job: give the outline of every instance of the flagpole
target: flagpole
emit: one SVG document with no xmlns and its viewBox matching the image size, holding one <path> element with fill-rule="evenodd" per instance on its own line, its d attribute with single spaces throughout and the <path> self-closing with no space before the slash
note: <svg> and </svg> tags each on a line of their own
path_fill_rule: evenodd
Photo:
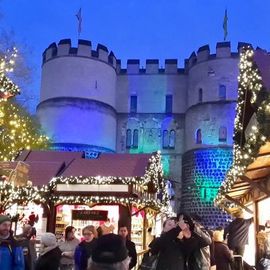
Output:
<svg viewBox="0 0 270 270">
<path fill-rule="evenodd" d="M 224 37 L 224 40 L 225 42 L 228 34 L 228 19 L 227 12 L 227 8 L 226 6 L 223 22 Z"/>
<path fill-rule="evenodd" d="M 79 40 L 80 36 L 82 28 L 82 8 L 80 8 L 76 15 L 75 15 L 78 21 L 78 38 Z"/>
</svg>

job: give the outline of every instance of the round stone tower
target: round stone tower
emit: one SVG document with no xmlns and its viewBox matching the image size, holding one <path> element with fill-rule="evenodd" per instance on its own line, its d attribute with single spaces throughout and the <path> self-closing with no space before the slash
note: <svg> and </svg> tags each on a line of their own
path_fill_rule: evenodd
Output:
<svg viewBox="0 0 270 270">
<path fill-rule="evenodd" d="M 182 210 L 199 215 L 202 219 L 203 224 L 209 226 L 217 226 L 225 223 L 227 216 L 216 209 L 213 205 L 213 200 L 217 193 L 219 187 L 224 178 L 226 172 L 232 163 L 232 157 L 233 133 L 238 84 L 237 80 L 239 57 L 239 53 L 232 53 L 229 42 L 217 43 L 216 50 L 216 54 L 210 54 L 209 46 L 204 46 L 198 49 L 197 56 L 194 52 L 186 62 L 186 67 L 188 74 L 188 88 L 187 109 L 185 119 L 185 151 L 182 161 Z"/>
<path fill-rule="evenodd" d="M 91 41 L 79 40 L 77 48 L 71 47 L 71 39 L 60 40 L 57 47 L 56 43 L 51 44 L 43 53 L 43 59 L 40 102 L 37 108 L 37 113 L 43 128 L 47 134 L 53 141 L 53 148 L 60 150 L 89 150 L 101 152 L 114 152 L 116 148 L 116 130 L 117 122 L 115 105 L 116 99 L 116 59 L 113 53 L 108 54 L 108 50 L 105 46 L 98 44 L 97 49 L 92 51 Z"/>
</svg>

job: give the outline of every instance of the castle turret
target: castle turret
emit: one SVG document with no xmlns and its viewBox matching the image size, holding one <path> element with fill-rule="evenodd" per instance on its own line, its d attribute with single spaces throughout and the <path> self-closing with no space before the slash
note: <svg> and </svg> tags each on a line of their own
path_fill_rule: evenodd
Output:
<svg viewBox="0 0 270 270">
<path fill-rule="evenodd" d="M 113 53 L 109 53 L 107 48 L 99 43 L 96 50 L 92 50 L 91 41 L 79 40 L 76 48 L 71 47 L 71 39 L 66 39 L 59 42 L 58 46 L 54 43 L 49 46 L 43 54 L 43 59 L 40 102 L 37 108 L 37 113 L 41 123 L 48 136 L 53 139 L 54 148 L 59 149 L 63 149 L 67 148 L 71 150 L 84 149 L 102 151 L 115 151 L 116 147 L 116 111 L 115 107 L 116 97 L 116 59 Z"/>
<path fill-rule="evenodd" d="M 224 217 L 213 205 L 213 200 L 224 177 L 226 172 L 230 166 L 232 161 L 233 130 L 237 97 L 237 89 L 238 85 L 237 78 L 238 72 L 239 54 L 231 52 L 230 42 L 223 42 L 216 45 L 216 53 L 211 55 L 208 44 L 198 49 L 197 54 L 193 53 L 190 57 L 188 63 L 188 98 L 187 102 L 188 106 L 185 118 L 185 152 L 183 156 L 183 162 L 182 181 L 183 185 L 182 206 L 186 211 L 197 213 L 204 218 L 204 223 L 211 225 L 221 225 L 224 221 Z"/>
</svg>

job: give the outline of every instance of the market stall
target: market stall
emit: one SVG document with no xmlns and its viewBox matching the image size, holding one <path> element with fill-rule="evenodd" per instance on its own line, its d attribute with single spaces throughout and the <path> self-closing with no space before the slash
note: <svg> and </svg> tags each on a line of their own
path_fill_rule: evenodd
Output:
<svg viewBox="0 0 270 270">
<path fill-rule="evenodd" d="M 220 189 L 215 201 L 218 206 L 233 214 L 236 210 L 240 208 L 244 209 L 247 216 L 251 214 L 254 218 L 254 225 L 250 227 L 249 241 L 244 258 L 254 266 L 256 259 L 260 259 L 264 253 L 264 242 L 267 237 L 265 226 L 270 219 L 269 207 L 270 197 L 270 90 L 270 58 L 268 53 L 260 49 L 254 50 L 250 47 L 245 47 L 242 52 L 240 62 L 240 69 L 238 95 L 238 99 L 235 122 L 234 141 L 234 158 L 232 166 L 228 172 L 225 180 Z"/>
<path fill-rule="evenodd" d="M 52 179 L 44 191 L 44 197 L 48 197 L 51 213 L 48 225 L 49 230 L 55 232 L 58 238 L 63 237 L 65 227 L 72 224 L 77 230 L 77 237 L 80 239 L 82 228 L 88 225 L 93 225 L 100 229 L 103 226 L 111 227 L 114 233 L 118 233 L 118 227 L 123 224 L 127 226 L 131 234 L 131 240 L 135 242 L 138 250 L 143 250 L 148 244 L 156 230 L 156 217 L 159 212 L 165 212 L 169 210 L 167 193 L 165 187 L 165 182 L 162 169 L 160 152 L 152 155 L 146 154 L 103 154 L 95 159 L 76 159 L 62 172 L 61 176 Z"/>
</svg>

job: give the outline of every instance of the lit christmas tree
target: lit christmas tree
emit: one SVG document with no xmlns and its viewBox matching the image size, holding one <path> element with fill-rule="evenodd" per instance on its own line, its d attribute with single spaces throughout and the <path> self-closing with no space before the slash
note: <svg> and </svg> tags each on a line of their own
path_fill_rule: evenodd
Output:
<svg viewBox="0 0 270 270">
<path fill-rule="evenodd" d="M 7 75 L 9 72 L 13 72 L 13 68 L 15 64 L 15 59 L 17 56 L 17 51 L 14 47 L 10 52 L 9 49 L 5 55 L 0 55 L 0 161 L 13 161 L 22 149 L 46 149 L 49 143 L 49 141 L 47 137 L 41 134 L 40 126 L 36 120 L 21 106 L 12 101 L 12 97 L 20 93 L 19 88 Z M 22 204 L 26 205 L 30 201 L 39 200 L 40 198 L 37 188 L 32 186 L 30 181 L 26 185 L 22 186 L 16 184 L 9 179 L 8 175 L 2 174 L 0 180 L 0 213 L 4 212 L 16 203 L 20 205 Z"/>
<path fill-rule="evenodd" d="M 12 72 L 15 64 L 15 59 L 17 55 L 16 48 L 0 59 L 0 161 L 13 161 L 22 149 L 46 149 L 48 145 L 49 141 L 47 137 L 41 134 L 40 124 L 32 117 L 19 105 L 9 99 L 18 94 L 19 90 L 18 86 L 11 81 L 7 76 L 7 72 Z"/>
</svg>

